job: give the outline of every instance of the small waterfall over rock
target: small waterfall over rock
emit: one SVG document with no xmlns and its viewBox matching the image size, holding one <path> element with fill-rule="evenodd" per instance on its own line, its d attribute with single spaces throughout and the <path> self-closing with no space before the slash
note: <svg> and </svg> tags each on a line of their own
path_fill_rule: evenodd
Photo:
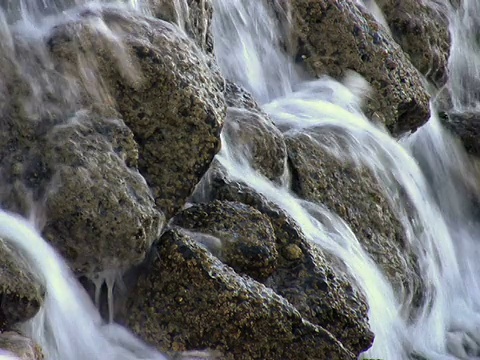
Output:
<svg viewBox="0 0 480 360">
<path fill-rule="evenodd" d="M 12 163 L 3 180 L 6 190 L 0 188 L 0 200 L 21 214 L 37 214 L 29 221 L 8 211 L 0 211 L 0 238 L 41 285 L 46 296 L 37 314 L 18 328 L 41 346 L 48 360 L 152 360 L 168 358 L 118 324 L 104 321 L 73 273 L 107 274 L 109 320 L 115 316 L 113 275 L 143 265 L 143 259 L 158 256 L 150 250 L 164 230 L 174 229 L 175 223 L 164 224 L 179 211 L 208 198 L 209 177 L 204 177 L 189 203 L 185 203 L 211 164 L 222 169 L 226 177 L 253 190 L 293 219 L 310 243 L 328 256 L 354 285 L 347 293 L 358 290 L 368 303 L 368 324 L 376 337 L 371 348 L 361 354 L 359 359 L 418 360 L 480 359 L 480 243 L 478 163 L 465 152 L 458 140 L 444 130 L 432 104 L 430 121 L 413 133 L 394 139 L 388 131 L 389 122 L 372 122 L 363 110 L 373 91 L 369 82 L 352 70 L 340 82 L 326 75 L 314 80 L 303 62 L 308 51 L 294 46 L 293 21 L 288 3 L 278 0 L 213 0 L 212 39 L 208 33 L 209 21 L 195 22 L 190 16 L 211 11 L 207 1 L 158 1 L 0 0 L 0 83 L 0 95 L 19 91 L 20 104 L 0 104 L 0 114 L 18 111 L 35 130 L 18 129 L 20 142 L 9 144 L 13 155 L 3 161 Z M 457 8 L 451 7 L 449 17 L 452 40 L 447 91 L 454 112 L 478 111 L 479 43 L 471 33 L 478 29 L 479 8 L 474 0 L 466 0 Z M 256 163 L 263 159 L 235 136 L 236 123 L 221 125 L 226 114 L 232 118 L 245 112 L 219 94 L 234 83 L 242 86 L 261 105 L 255 110 L 269 118 L 262 127 L 283 141 L 281 146 L 269 145 L 280 158 L 274 172 L 257 170 Z M 107 249 L 90 249 L 97 263 L 82 259 L 68 237 L 85 238 L 77 224 L 87 223 L 93 234 L 109 238 Z M 188 172 L 162 149 L 156 154 L 155 145 L 179 130 L 192 136 L 189 145 L 177 147 L 175 155 L 193 157 Z M 107 219 L 93 222 L 70 203 L 92 198 L 95 210 Z M 69 188 L 93 187 L 68 200 L 64 208 L 56 209 L 65 182 Z M 389 39 L 387 21 L 373 0 L 359 2 L 381 22 Z M 62 221 L 46 225 L 52 207 L 78 221 L 62 226 Z M 203 239 L 211 251 L 221 253 L 223 243 L 210 234 L 186 233 Z M 32 173 L 16 160 L 17 144 L 31 155 Z M 72 150 L 49 163 L 40 153 L 55 154 L 62 145 Z M 56 249 L 42 238 L 41 231 L 50 243 L 59 234 L 68 239 Z M 150 126 L 148 119 L 157 116 L 167 126 Z M 98 251 L 115 252 L 111 259 L 96 258 Z M 258 289 L 272 285 L 269 269 L 261 269 L 269 275 Z M 162 172 L 163 163 L 171 165 L 172 180 Z M 99 176 L 90 171 L 92 165 L 105 164 Z M 161 55 L 162 46 L 173 44 L 182 51 L 170 50 Z M 155 92 L 164 86 L 169 94 L 160 100 Z M 98 282 L 94 298 L 98 304 L 103 281 Z M 128 215 L 116 214 L 115 206 L 128 208 Z M 174 299 L 180 304 L 192 293 L 185 292 Z M 32 187 L 20 187 L 17 173 Z M 5 117 L 1 128 L 10 129 L 11 119 Z M 182 352 L 181 339 L 169 346 Z M 153 74 L 144 86 L 144 72 L 151 70 Z M 196 258 L 187 248 L 181 256 Z M 129 223 L 125 230 L 115 232 L 125 221 Z M 288 302 L 275 293 L 276 303 Z M 91 154 L 93 150 L 106 155 L 98 158 Z M 86 180 L 69 184 L 67 178 Z M 322 328 L 330 342 L 335 337 Z M 0 353 L 0 359 L 10 359 L 10 354 Z M 154 20 L 153 15 L 176 24 Z M 244 277 L 240 284 L 251 291 Z M 203 142 L 193 135 L 202 131 Z M 192 119 L 196 116 L 202 119 L 201 126 Z M 274 231 L 266 220 L 265 231 Z M 40 148 L 32 146 L 38 136 Z M 147 107 L 159 101 L 158 109 Z M 169 116 L 158 115 L 159 107 Z M 344 355 L 353 351 L 340 347 Z M 170 116 L 181 121 L 168 123 Z M 82 37 L 97 33 L 86 41 Z"/>
</svg>

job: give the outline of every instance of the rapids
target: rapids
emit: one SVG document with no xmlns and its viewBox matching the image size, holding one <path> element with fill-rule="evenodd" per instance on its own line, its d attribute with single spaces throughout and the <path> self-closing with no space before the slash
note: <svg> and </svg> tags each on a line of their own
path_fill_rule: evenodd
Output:
<svg viewBox="0 0 480 360">
<path fill-rule="evenodd" d="M 256 173 L 224 135 L 217 158 L 232 178 L 246 183 L 285 210 L 301 227 L 311 241 L 342 259 L 367 296 L 370 326 L 376 337 L 372 348 L 359 357 L 394 360 L 417 359 L 468 359 L 480 351 L 480 265 L 478 261 L 480 226 L 473 213 L 470 197 L 480 195 L 473 162 L 464 152 L 457 141 L 444 131 L 435 115 L 417 132 L 398 141 L 381 128 L 371 123 L 361 111 L 362 95 L 368 91 L 368 85 L 354 73 L 341 83 L 326 77 L 314 81 L 303 73 L 284 50 L 288 45 L 288 12 L 276 3 L 283 22 L 273 17 L 262 1 L 214 0 L 213 29 L 217 62 L 224 76 L 240 84 L 250 91 L 283 132 L 300 132 L 314 128 L 324 134 L 342 134 L 342 143 L 327 149 L 334 155 L 369 168 L 378 180 L 402 222 L 409 241 L 420 261 L 421 274 L 427 285 L 426 303 L 413 320 L 408 316 L 412 298 L 395 293 L 380 269 L 363 249 L 352 231 L 340 217 L 323 206 L 300 199 L 288 191 L 288 183 L 279 187 Z M 113 323 L 104 324 L 93 304 L 59 255 L 39 236 L 34 219 L 28 221 L 6 212 L 0 212 L 0 236 L 25 257 L 31 269 L 46 287 L 46 302 L 35 318 L 22 326 L 22 330 L 42 346 L 49 360 L 105 359 L 109 360 L 162 359 L 166 358 L 142 343 L 125 329 Z M 475 0 L 465 0 L 462 7 L 450 10 L 450 29 L 452 36 L 452 52 L 449 64 L 450 78 L 448 85 L 452 92 L 454 107 L 459 111 L 479 107 L 480 51 L 469 35 L 479 27 L 480 9 Z M 69 14 L 76 14 L 73 7 L 87 2 L 71 0 L 20 1 L 0 0 L 0 45 L 3 49 L 20 36 L 28 37 L 36 27 L 48 30 L 68 8 Z M 127 11 L 150 11 L 141 1 L 132 0 L 119 5 Z M 382 22 L 384 18 L 372 0 L 364 1 Z M 177 0 L 179 18 L 186 0 Z M 408 216 L 413 207 L 415 216 Z M 0 360 L 9 358 L 0 354 Z"/>
</svg>

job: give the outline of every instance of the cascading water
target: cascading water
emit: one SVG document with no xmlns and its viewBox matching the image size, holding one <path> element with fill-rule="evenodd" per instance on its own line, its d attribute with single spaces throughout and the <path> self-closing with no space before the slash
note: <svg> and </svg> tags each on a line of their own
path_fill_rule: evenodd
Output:
<svg viewBox="0 0 480 360">
<path fill-rule="evenodd" d="M 309 204 L 291 195 L 286 188 L 279 188 L 262 178 L 251 169 L 246 161 L 238 161 L 239 157 L 226 141 L 218 157 L 233 179 L 245 182 L 287 211 L 301 226 L 310 239 L 345 262 L 366 294 L 370 308 L 370 325 L 376 336 L 373 347 L 364 354 L 364 358 L 407 359 L 412 357 L 432 359 L 459 359 L 473 358 L 480 349 L 479 274 L 475 259 L 480 248 L 475 240 L 478 230 L 466 201 L 467 190 L 474 194 L 477 190 L 476 186 L 460 187 L 458 181 L 471 182 L 472 171 L 467 168 L 468 160 L 462 149 L 443 132 L 435 118 L 413 136 L 403 141 L 403 146 L 368 121 L 359 109 L 359 99 L 344 86 L 328 78 L 305 83 L 287 66 L 267 67 L 259 74 L 258 64 L 284 62 L 285 56 L 278 44 L 273 52 L 271 38 L 258 35 L 279 32 L 278 25 L 271 17 L 257 16 L 266 12 L 263 2 L 245 6 L 241 1 L 216 1 L 214 29 L 219 36 L 222 32 L 222 40 L 215 43 L 217 58 L 235 58 L 235 63 L 219 62 L 223 72 L 255 94 L 265 94 L 264 84 L 259 87 L 246 74 L 255 74 L 257 79 L 265 79 L 271 88 L 281 78 L 276 88 L 283 91 L 282 96 L 272 101 L 272 96 L 261 96 L 264 110 L 271 115 L 277 125 L 287 132 L 301 132 L 313 129 L 326 135 L 331 133 L 328 150 L 337 156 L 367 167 L 374 173 L 401 219 L 410 243 L 419 259 L 422 277 L 427 285 L 426 292 L 427 301 L 413 322 L 404 310 L 411 306 L 410 299 L 397 296 L 378 268 L 364 251 L 348 226 L 337 216 L 318 204 Z M 458 47 L 469 28 L 462 27 L 461 19 L 470 19 L 466 26 L 471 26 L 477 14 L 475 2 L 466 1 L 466 9 L 459 9 L 452 26 L 459 35 L 452 42 Z M 465 74 L 454 73 L 457 67 L 471 76 L 476 74 L 477 68 L 471 70 L 455 60 L 455 53 L 450 63 L 455 81 L 452 86 L 454 93 L 460 76 L 465 82 Z M 311 211 L 312 207 L 329 221 L 318 222 Z M 241 62 L 245 68 L 240 74 L 230 67 Z M 342 133 L 342 144 L 334 145 L 338 133 Z M 407 215 L 412 206 L 416 215 L 413 219 Z M 261 54 L 256 49 L 269 49 Z M 256 36 L 252 35 L 253 23 Z M 459 97 L 465 97 L 464 89 Z M 418 163 L 412 154 L 418 155 Z"/>
<path fill-rule="evenodd" d="M 384 131 L 372 125 L 360 110 L 361 100 L 350 87 L 354 84 L 347 80 L 344 85 L 328 78 L 307 82 L 282 48 L 288 41 L 282 37 L 281 23 L 272 16 L 262 1 L 215 0 L 213 25 L 216 57 L 223 74 L 250 90 L 284 132 L 306 132 L 313 129 L 332 138 L 328 151 L 338 157 L 369 168 L 379 181 L 402 222 L 410 245 L 419 258 L 421 275 L 426 283 L 425 303 L 413 320 L 407 317 L 412 306 L 410 296 L 396 293 L 379 268 L 365 251 L 347 224 L 338 216 L 323 206 L 300 199 L 291 194 L 287 187 L 274 184 L 257 174 L 224 136 L 222 149 L 217 157 L 232 178 L 243 181 L 281 207 L 296 220 L 310 240 L 343 260 L 366 295 L 370 308 L 370 325 L 376 336 L 374 346 L 361 357 L 401 360 L 415 357 L 421 359 L 468 359 L 480 352 L 480 266 L 476 260 L 480 247 L 476 239 L 480 229 L 469 207 L 471 194 L 477 195 L 478 191 L 470 161 L 453 139 L 445 134 L 435 118 L 415 134 L 398 143 Z M 97 311 L 62 260 L 41 238 L 28 222 L 0 211 L 0 234 L 14 247 L 24 254 L 46 288 L 46 301 L 38 315 L 23 326 L 23 330 L 43 347 L 49 360 L 112 359 L 165 359 L 162 355 L 144 345 L 126 330 L 116 325 L 103 323 Z M 458 111 L 475 105 L 478 98 L 465 81 L 477 74 L 477 66 L 460 55 L 465 38 L 479 15 L 474 2 L 466 0 L 463 7 L 451 17 L 453 43 L 450 64 L 453 99 Z M 0 0 L 0 4 L 6 11 L 0 17 L 0 46 L 6 50 L 14 39 L 9 36 L 12 20 L 18 20 L 16 28 L 26 32 L 36 26 L 49 27 L 45 17 L 55 20 L 57 13 L 85 1 L 18 1 Z M 142 3 L 131 0 L 125 11 L 143 10 Z M 474 45 L 467 47 L 474 57 L 478 52 Z M 343 143 L 333 147 L 339 133 Z"/>
</svg>

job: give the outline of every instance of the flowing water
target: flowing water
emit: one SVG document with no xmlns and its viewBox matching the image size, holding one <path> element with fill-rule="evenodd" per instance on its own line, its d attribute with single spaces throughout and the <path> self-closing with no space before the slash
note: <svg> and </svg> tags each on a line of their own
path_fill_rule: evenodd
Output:
<svg viewBox="0 0 480 360">
<path fill-rule="evenodd" d="M 341 218 L 323 206 L 297 198 L 284 186 L 274 184 L 257 174 L 224 136 L 218 159 L 232 178 L 244 182 L 280 206 L 296 220 L 310 240 L 342 259 L 366 295 L 370 307 L 369 320 L 376 337 L 373 347 L 360 357 L 394 360 L 415 359 L 480 359 L 480 264 L 477 260 L 480 250 L 480 228 L 471 199 L 479 194 L 474 163 L 461 149 L 456 140 L 444 132 L 435 116 L 414 134 L 398 142 L 368 120 L 361 112 L 361 94 L 367 92 L 368 84 L 352 74 L 342 84 L 329 78 L 309 81 L 284 50 L 289 48 L 288 29 L 288 14 L 281 1 L 273 0 L 277 13 L 275 18 L 262 1 L 214 0 L 213 27 L 217 60 L 223 74 L 247 88 L 286 134 L 312 131 L 330 137 L 328 151 L 335 156 L 369 168 L 377 179 L 402 223 L 410 246 L 419 258 L 421 275 L 425 283 L 425 305 L 411 318 L 412 299 L 405 293 L 395 291 L 348 226 Z M 104 323 L 93 305 L 61 259 L 41 238 L 30 223 L 4 212 L 0 212 L 0 234 L 23 253 L 47 289 L 46 301 L 39 314 L 24 326 L 24 331 L 46 348 L 48 360 L 108 359 L 164 359 L 162 355 L 144 345 L 120 326 Z M 478 43 L 469 34 L 476 29 L 480 11 L 474 0 L 465 0 L 461 9 L 451 11 L 452 55 L 450 61 L 450 88 L 456 110 L 476 109 L 477 105 L 476 84 L 480 70 Z M 0 47 L 8 50 L 15 39 L 32 36 L 32 29 L 49 29 L 64 10 L 86 1 L 67 0 L 21 1 L 0 0 L 0 5 L 6 10 L 0 17 Z M 141 1 L 129 1 L 122 5 L 126 11 L 148 11 Z M 363 1 L 380 16 L 373 0 Z M 177 1 L 179 15 L 185 10 L 184 2 Z"/>
</svg>

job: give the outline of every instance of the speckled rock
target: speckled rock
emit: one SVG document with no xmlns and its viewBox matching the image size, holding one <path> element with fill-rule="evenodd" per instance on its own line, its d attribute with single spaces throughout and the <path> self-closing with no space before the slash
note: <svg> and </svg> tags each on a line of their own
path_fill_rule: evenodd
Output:
<svg viewBox="0 0 480 360">
<path fill-rule="evenodd" d="M 180 229 L 172 229 L 164 234 L 156 245 L 157 257 L 147 275 L 139 281 L 138 285 L 132 296 L 132 303 L 128 323 L 135 333 L 147 341 L 163 349 L 171 349 L 178 351 L 196 348 L 210 348 L 222 352 L 224 359 L 287 359 L 293 356 L 298 360 L 328 359 L 337 360 L 355 359 L 354 355 L 347 350 L 326 330 L 303 319 L 298 311 L 283 298 L 256 281 L 240 276 L 183 233 Z"/>
<path fill-rule="evenodd" d="M 441 120 L 442 125 L 449 130 L 449 131 L 460 139 L 466 151 L 478 157 L 480 156 L 480 113 L 465 113 L 450 112 L 446 113 L 442 113 Z"/>
<path fill-rule="evenodd" d="M 368 306 L 365 299 L 339 259 L 323 252 L 311 242 L 306 239 L 302 231 L 296 223 L 286 212 L 257 192 L 240 181 L 230 180 L 219 163 L 215 162 L 203 180 L 208 183 L 209 191 L 201 190 L 201 184 L 196 195 L 204 201 L 214 199 L 243 202 L 255 208 L 268 217 L 274 229 L 276 242 L 279 255 L 276 270 L 264 283 L 278 294 L 286 298 L 308 320 L 325 328 L 341 341 L 343 345 L 357 355 L 371 346 L 373 335 L 369 328 L 367 317 Z"/>
<path fill-rule="evenodd" d="M 206 56 L 185 36 L 174 26 L 164 21 L 124 13 L 118 10 L 107 8 L 102 10 L 87 10 L 78 21 L 58 25 L 47 40 L 50 51 L 56 60 L 58 70 L 80 79 L 91 101 L 110 102 L 119 112 L 126 124 L 133 132 L 139 147 L 139 168 L 153 192 L 157 204 L 169 219 L 183 204 L 208 167 L 220 145 L 219 135 L 226 111 L 222 89 L 223 81 L 219 75 L 210 69 Z M 92 78 L 77 69 L 85 62 L 90 65 L 95 79 L 101 79 L 100 87 L 105 93 L 98 94 L 97 86 L 91 87 Z M 112 37 L 97 30 L 94 23 L 102 20 L 117 36 L 117 42 L 112 44 Z M 90 54 L 85 59 L 78 55 L 83 53 Z"/>
<path fill-rule="evenodd" d="M 447 9 L 442 7 L 438 4 L 431 1 L 405 0 L 376 0 L 377 4 L 383 12 L 390 28 L 394 39 L 410 57 L 411 62 L 423 74 L 438 87 L 443 85 L 447 79 L 447 67 L 450 45 L 450 36 L 448 28 L 448 20 L 445 14 Z"/>
<path fill-rule="evenodd" d="M 211 30 L 211 24 L 213 8 L 210 0 L 146 0 L 153 15 L 160 19 L 171 22 L 176 24 L 190 36 L 205 53 L 213 53 L 213 36 Z"/>
<path fill-rule="evenodd" d="M 14 258 L 11 252 L 12 250 L 8 247 L 0 239 L 0 332 L 12 327 L 14 324 L 25 321 L 33 317 L 38 311 L 43 301 L 44 290 L 32 275 L 27 271 L 25 267 Z M 4 347 L 1 346 L 1 336 L 0 339 L 0 349 Z"/>
<path fill-rule="evenodd" d="M 95 272 L 113 268 L 120 269 L 127 268 L 142 261 L 153 241 L 158 235 L 164 223 L 164 216 L 156 208 L 153 197 L 145 181 L 136 169 L 138 150 L 132 133 L 120 119 L 106 119 L 87 110 L 74 115 L 65 123 L 49 127 L 42 123 L 19 124 L 9 132 L 0 137 L 0 151 L 4 157 L 1 166 L 5 182 L 4 186 L 5 192 L 2 201 L 4 207 L 28 215 L 36 206 L 41 210 L 39 214 L 44 220 L 42 234 L 68 261 L 73 270 L 80 273 Z M 14 138 L 8 134 L 18 134 Z"/>
<path fill-rule="evenodd" d="M 386 125 L 390 132 L 395 135 L 414 130 L 429 120 L 429 97 L 424 87 L 418 70 L 413 66 L 400 47 L 369 14 L 360 10 L 354 2 L 347 0 L 291 0 L 294 22 L 294 32 L 299 38 L 299 46 L 296 57 L 299 61 L 304 61 L 309 69 L 317 76 L 326 74 L 338 79 L 343 78 L 347 71 L 353 70 L 360 74 L 371 84 L 373 91 L 367 98 L 367 114 Z"/>
<path fill-rule="evenodd" d="M 351 162 L 338 159 L 318 144 L 323 144 L 327 149 L 329 145 L 328 136 L 335 136 L 331 132 L 324 134 L 320 131 L 313 130 L 308 133 L 291 134 L 285 137 L 292 168 L 292 176 L 293 190 L 301 197 L 311 201 L 323 204 L 336 213 L 347 222 L 363 246 L 381 268 L 399 294 L 413 298 L 414 304 L 418 305 L 422 302 L 425 286 L 419 272 L 419 265 L 413 251 L 409 246 L 401 224 L 376 180 L 366 167 L 357 166 Z"/>
<path fill-rule="evenodd" d="M 274 125 L 271 119 L 264 113 L 238 108 L 228 108 L 223 133 L 225 139 L 235 151 L 232 156 L 236 157 L 241 161 L 247 160 L 249 164 L 261 174 L 269 179 L 280 183 L 284 174 L 287 160 L 286 152 L 286 148 L 282 134 Z"/>
<path fill-rule="evenodd" d="M 17 357 L 18 357 L 18 360 L 41 360 L 45 359 L 42 349 L 32 341 L 32 340 L 22 336 L 20 334 L 13 332 L 5 332 L 0 334 L 0 358 L 2 358 L 1 350 L 5 350 Z"/>
<path fill-rule="evenodd" d="M 264 280 L 274 272 L 278 256 L 275 241 L 274 231 L 268 218 L 257 210 L 247 205 L 236 202 L 225 202 L 216 201 L 205 204 L 196 204 L 181 212 L 173 218 L 172 223 L 186 229 L 214 236 L 221 241 L 221 247 L 214 254 L 225 263 L 240 273 L 244 273 L 258 280 Z"/>
</svg>

